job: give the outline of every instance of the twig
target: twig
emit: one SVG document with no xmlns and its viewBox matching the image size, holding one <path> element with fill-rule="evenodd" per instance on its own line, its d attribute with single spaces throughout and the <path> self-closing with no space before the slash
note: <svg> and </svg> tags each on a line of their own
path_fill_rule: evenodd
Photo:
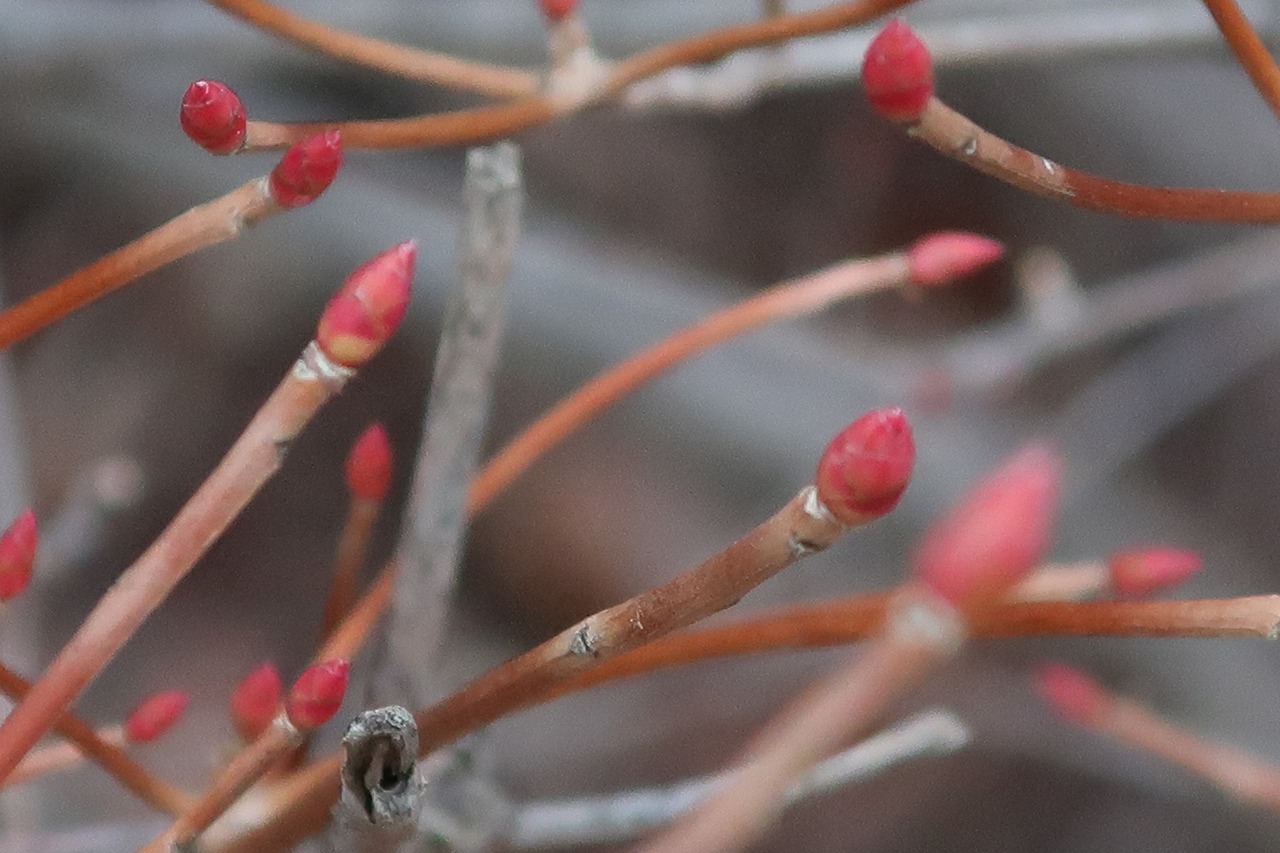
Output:
<svg viewBox="0 0 1280 853">
<path fill-rule="evenodd" d="M 329 831 L 329 848 L 346 853 L 382 853 L 393 850 L 418 834 L 425 784 L 417 766 L 418 732 L 411 713 L 402 707 L 390 706 L 360 713 L 351 723 L 343 739 L 344 758 L 340 776 L 342 788 Z"/>
<path fill-rule="evenodd" d="M 834 31 L 861 23 L 905 5 L 911 0 L 858 0 L 811 12 L 787 15 L 725 28 L 656 47 L 617 63 L 586 102 L 558 101 L 546 96 L 530 96 L 505 105 L 394 120 L 354 122 L 285 124 L 249 120 L 245 151 L 282 147 L 301 137 L 332 126 L 341 129 L 346 145 L 358 148 L 398 148 L 473 143 L 506 136 L 543 123 L 589 104 L 614 98 L 633 83 L 673 67 L 707 62 L 739 50 L 769 45 L 791 39 Z"/>
<path fill-rule="evenodd" d="M 324 311 L 314 339 L 220 463 L 154 543 L 111 587 L 25 698 L 0 725 L 0 780 L 7 776 L 22 757 L 93 680 L 280 466 L 290 445 L 321 405 L 339 391 L 357 368 L 380 349 L 404 315 L 415 250 L 408 243 L 379 256 L 354 272 Z"/>
<path fill-rule="evenodd" d="M 1280 768 L 1248 752 L 1209 739 L 1175 724 L 1138 701 L 1112 694 L 1086 674 L 1065 665 L 1053 663 L 1042 667 L 1038 676 L 1038 686 L 1045 699 L 1072 721 L 1171 762 L 1211 782 L 1230 796 L 1249 805 L 1280 814 Z"/>
<path fill-rule="evenodd" d="M 417 49 L 350 33 L 312 21 L 261 0 L 207 0 L 210 4 L 256 27 L 325 55 L 404 78 L 502 98 L 532 95 L 537 91 L 537 76 L 521 70 L 466 60 L 441 53 Z"/>
<path fill-rule="evenodd" d="M 164 853 L 169 850 L 188 850 L 199 834 L 203 832 L 273 766 L 301 744 L 311 732 L 331 719 L 341 706 L 348 682 L 349 664 L 346 660 L 333 660 L 311 666 L 301 674 L 292 687 L 283 710 L 266 730 L 227 764 L 197 802 L 178 816 L 174 823 L 143 849 L 142 853 Z"/>
<path fill-rule="evenodd" d="M 161 267 L 204 248 L 233 239 L 247 227 L 315 199 L 334 178 L 341 162 L 341 144 L 337 136 L 303 135 L 270 175 L 255 179 L 219 198 L 191 209 L 123 247 L 104 256 L 0 314 L 0 351 L 84 306 Z M 293 175 L 296 169 L 311 172 L 323 161 L 324 179 L 319 186 L 310 186 L 311 196 L 303 201 L 291 187 L 283 187 L 278 178 Z"/>
<path fill-rule="evenodd" d="M 65 712 L 54 722 L 53 729 L 72 743 L 87 757 L 96 762 L 125 788 L 158 810 L 173 815 L 181 813 L 192 801 L 191 797 L 160 780 L 136 762 L 118 747 L 100 738 L 93 728 L 70 712 Z M 31 689 L 30 682 L 0 663 L 0 691 L 15 701 L 23 699 Z"/>
<path fill-rule="evenodd" d="M 1235 0 L 1203 0 L 1224 38 L 1262 97 L 1279 119 L 1280 117 L 1280 69 L 1255 30 Z"/>
<path fill-rule="evenodd" d="M 670 822 L 722 788 L 732 776 L 711 776 L 684 781 L 670 786 L 621 792 L 610 795 L 525 804 L 517 809 L 506 843 L 520 850 L 621 841 Z M 874 776 L 891 767 L 918 758 L 946 754 L 967 745 L 970 735 L 963 723 L 949 711 L 937 710 L 920 713 L 812 767 L 786 794 L 787 806 Z"/>
<path fill-rule="evenodd" d="M 83 763 L 86 757 L 78 746 L 69 741 L 62 741 L 38 748 L 29 752 L 5 781 L 4 788 L 23 783 L 42 776 L 67 770 Z M 125 743 L 123 730 L 120 724 L 98 728 L 94 733 L 105 744 L 121 749 Z"/>
<path fill-rule="evenodd" d="M 913 283 L 924 287 L 962 276 L 1000 257 L 1000 245 L 972 235 L 940 233 L 917 242 L 911 249 L 867 259 L 848 261 L 773 287 L 679 331 L 585 383 L 517 435 L 491 458 L 473 480 L 467 502 L 471 516 L 481 511 L 533 463 L 567 437 L 640 386 L 718 344 L 773 322 L 815 314 L 839 301 Z"/>
<path fill-rule="evenodd" d="M 373 676 L 372 705 L 394 700 L 417 708 L 437 697 L 436 668 L 454 590 L 468 517 L 467 496 L 484 436 L 495 369 L 505 328 L 508 278 L 520 229 L 523 194 L 519 149 L 508 142 L 468 151 L 465 190 L 465 211 L 460 247 L 460 283 L 446 307 L 423 424 L 422 438 L 403 531 L 397 549 L 398 568 L 393 606 L 384 637 L 385 653 Z"/>
</svg>

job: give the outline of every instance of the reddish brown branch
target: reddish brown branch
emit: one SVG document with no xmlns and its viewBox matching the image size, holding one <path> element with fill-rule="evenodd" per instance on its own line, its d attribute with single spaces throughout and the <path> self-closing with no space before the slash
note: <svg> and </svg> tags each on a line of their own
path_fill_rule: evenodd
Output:
<svg viewBox="0 0 1280 853">
<path fill-rule="evenodd" d="M 258 28 L 322 54 L 405 78 L 498 97 L 531 96 L 537 89 L 537 78 L 532 74 L 521 70 L 465 60 L 441 53 L 417 49 L 350 33 L 312 21 L 261 0 L 208 0 L 210 4 Z"/>
<path fill-rule="evenodd" d="M 53 725 L 53 729 L 72 743 L 87 757 L 93 760 L 114 777 L 121 785 L 158 810 L 173 815 L 179 814 L 193 802 L 190 796 L 174 788 L 153 775 L 131 758 L 117 746 L 103 740 L 91 726 L 70 712 L 61 715 Z M 0 691 L 15 701 L 23 699 L 31 689 L 30 682 L 0 663 Z"/>
<path fill-rule="evenodd" d="M 1235 0 L 1202 0 L 1237 59 L 1249 76 L 1255 87 L 1276 116 L 1280 119 L 1280 69 L 1255 30 Z"/>
</svg>

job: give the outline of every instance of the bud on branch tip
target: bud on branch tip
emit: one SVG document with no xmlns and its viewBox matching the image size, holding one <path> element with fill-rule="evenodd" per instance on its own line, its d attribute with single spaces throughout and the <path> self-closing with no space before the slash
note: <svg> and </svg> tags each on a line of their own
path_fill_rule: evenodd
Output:
<svg viewBox="0 0 1280 853">
<path fill-rule="evenodd" d="M 908 252 L 909 271 L 912 284 L 923 287 L 939 285 L 975 272 L 1001 258 L 1006 248 L 1001 242 L 982 236 L 965 232 L 940 232 L 925 237 L 913 244 Z"/>
<path fill-rule="evenodd" d="M 309 204 L 325 191 L 335 178 L 343 160 L 343 150 L 340 132 L 334 128 L 304 139 L 291 146 L 270 174 L 268 184 L 272 199 L 283 208 L 294 208 Z"/>
<path fill-rule="evenodd" d="M 304 671 L 291 688 L 286 704 L 286 713 L 290 722 L 299 729 L 306 730 L 321 726 L 334 716 L 341 706 L 348 682 L 349 664 L 347 660 L 337 659 L 314 665 Z"/>
<path fill-rule="evenodd" d="M 272 663 L 265 662 L 242 680 L 233 692 L 230 702 L 230 712 L 234 726 L 244 740 L 253 740 L 265 731 L 277 714 L 283 695 L 282 681 L 278 671 Z"/>
<path fill-rule="evenodd" d="M 934 92 L 933 63 L 927 48 L 905 22 L 895 18 L 871 42 L 864 57 L 861 74 L 863 88 L 870 103 L 877 113 L 893 121 L 910 124 L 917 122 Z"/>
<path fill-rule="evenodd" d="M 31 580 L 38 538 L 36 517 L 29 508 L 18 516 L 0 538 L 0 601 L 8 601 L 23 592 Z"/>
<path fill-rule="evenodd" d="M 1099 722 L 1109 704 L 1108 694 L 1094 679 L 1079 669 L 1061 663 L 1051 662 L 1038 665 L 1035 678 L 1037 690 L 1043 699 L 1065 718 L 1082 725 L 1093 725 Z"/>
<path fill-rule="evenodd" d="M 245 142 L 247 116 L 243 103 L 233 90 L 221 82 L 210 80 L 200 80 L 191 84 L 184 94 L 180 111 L 180 124 L 186 135 L 199 145 L 214 154 L 229 154 L 238 151 Z"/>
<path fill-rule="evenodd" d="M 887 513 L 897 504 L 909 481 L 915 458 L 915 449 L 911 425 L 900 408 L 888 408 L 871 411 L 852 422 L 831 441 L 819 461 L 815 481 L 820 500 L 837 519 L 848 525 L 864 523 Z"/>
<path fill-rule="evenodd" d="M 559 22 L 574 12 L 577 5 L 577 0 L 539 0 L 539 4 L 544 15 L 551 22 Z"/>
<path fill-rule="evenodd" d="M 146 699 L 131 712 L 124 724 L 124 735 L 128 741 L 138 743 L 149 742 L 159 737 L 171 728 L 180 718 L 188 705 L 189 697 L 186 692 L 174 690 L 156 694 Z"/>
<path fill-rule="evenodd" d="M 1040 562 L 1049 544 L 1062 469 L 1056 452 L 1044 445 L 1033 445 L 1020 452 L 970 490 L 952 511 L 931 528 L 914 558 L 914 570 L 919 579 L 940 596 L 961 610 L 991 604 Z"/>
<path fill-rule="evenodd" d="M 325 308 L 317 329 L 316 342 L 333 361 L 350 368 L 358 368 L 370 359 L 385 343 L 401 321 L 407 308 L 416 255 L 416 242 L 408 241 L 380 254 L 355 270 Z"/>
<path fill-rule="evenodd" d="M 1109 556 L 1107 562 L 1113 590 L 1125 596 L 1142 597 L 1182 582 L 1200 570 L 1202 563 L 1200 555 L 1193 551 L 1161 547 L 1119 551 Z"/>
<path fill-rule="evenodd" d="M 346 460 L 345 474 L 348 487 L 353 496 L 372 501 L 382 501 L 389 488 L 393 472 L 393 453 L 385 427 L 380 422 L 366 429 L 354 444 Z"/>
</svg>

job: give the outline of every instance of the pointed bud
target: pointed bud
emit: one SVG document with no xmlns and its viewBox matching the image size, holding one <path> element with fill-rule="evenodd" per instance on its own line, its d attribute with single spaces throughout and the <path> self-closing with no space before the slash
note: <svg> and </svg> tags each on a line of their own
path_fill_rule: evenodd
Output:
<svg viewBox="0 0 1280 853">
<path fill-rule="evenodd" d="M 552 22 L 558 22 L 565 18 L 574 12 L 577 6 L 577 0 L 539 0 L 540 7 L 545 17 Z"/>
<path fill-rule="evenodd" d="M 407 308 L 416 255 L 416 242 L 408 241 L 380 254 L 354 271 L 327 306 L 320 320 L 315 339 L 319 346 L 334 362 L 356 369 L 370 359 L 385 343 L 401 321 Z"/>
<path fill-rule="evenodd" d="M 385 427 L 380 423 L 376 423 L 365 430 L 353 446 L 345 465 L 346 482 L 351 493 L 357 497 L 372 501 L 382 501 L 390 486 L 393 470 L 393 453 Z"/>
<path fill-rule="evenodd" d="M 1088 726 L 1097 724 L 1110 706 L 1110 697 L 1097 681 L 1079 669 L 1061 663 L 1051 662 L 1038 665 L 1035 680 L 1037 691 L 1046 702 L 1065 718 L 1079 724 Z"/>
<path fill-rule="evenodd" d="M 927 534 L 914 559 L 914 572 L 929 588 L 962 611 L 993 603 L 1040 562 L 1049 544 L 1062 469 L 1057 454 L 1044 445 L 1034 445 L 1023 450 L 970 490 L 950 513 L 935 524 Z"/>
<path fill-rule="evenodd" d="M 282 682 L 278 671 L 272 663 L 265 662 L 242 680 L 233 693 L 230 702 L 230 715 L 237 732 L 244 741 L 253 741 L 268 728 L 279 711 L 283 694 Z"/>
<path fill-rule="evenodd" d="M 314 665 L 304 671 L 291 688 L 286 704 L 286 713 L 291 723 L 301 731 L 320 727 L 334 716 L 341 706 L 348 682 L 349 664 L 347 660 L 337 659 Z"/>
<path fill-rule="evenodd" d="M 1181 583 L 1200 570 L 1203 561 L 1199 554 L 1193 551 L 1161 547 L 1120 551 L 1110 555 L 1107 562 L 1113 590 L 1125 596 L 1142 597 Z"/>
<path fill-rule="evenodd" d="M 343 161 L 343 150 L 340 131 L 334 129 L 325 131 L 302 140 L 290 147 L 269 176 L 268 185 L 273 200 L 282 207 L 295 208 L 311 203 L 332 183 Z"/>
<path fill-rule="evenodd" d="M 235 92 L 221 82 L 209 80 L 200 80 L 191 84 L 183 95 L 180 113 L 180 124 L 186 135 L 199 145 L 214 154 L 228 154 L 236 152 L 243 146 L 246 135 L 246 111 L 242 102 Z"/>
<path fill-rule="evenodd" d="M 819 498 L 831 513 L 845 525 L 866 523 L 889 512 L 898 502 L 908 483 L 915 459 L 915 449 L 911 425 L 900 408 L 885 408 L 864 414 L 839 433 L 826 448 L 819 462 L 815 481 Z"/>
<path fill-rule="evenodd" d="M 18 516 L 0 538 L 0 601 L 8 601 L 23 592 L 31 580 L 38 539 L 37 522 L 33 511 L 29 509 Z"/>
<path fill-rule="evenodd" d="M 180 718 L 188 705 L 189 697 L 186 692 L 176 690 L 156 694 L 146 699 L 131 712 L 124 723 L 124 734 L 127 741 L 138 743 L 149 742 L 159 737 L 171 728 Z"/>
<path fill-rule="evenodd" d="M 925 237 L 913 244 L 908 253 L 911 283 L 923 287 L 944 284 L 975 272 L 1001 258 L 1005 251 L 1003 243 L 979 235 L 963 232 L 940 232 Z"/>
<path fill-rule="evenodd" d="M 917 122 L 934 92 L 934 83 L 932 59 L 926 47 L 909 27 L 899 19 L 894 19 L 871 42 L 864 57 L 861 74 L 862 84 L 869 101 L 877 113 L 893 121 L 908 124 Z"/>
</svg>

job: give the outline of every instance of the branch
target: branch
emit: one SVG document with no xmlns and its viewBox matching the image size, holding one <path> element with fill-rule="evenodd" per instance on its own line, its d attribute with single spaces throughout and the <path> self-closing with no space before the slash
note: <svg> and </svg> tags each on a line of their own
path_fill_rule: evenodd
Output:
<svg viewBox="0 0 1280 853">
<path fill-rule="evenodd" d="M 1276 116 L 1280 119 L 1280 70 L 1261 39 L 1235 0 L 1203 0 L 1224 38 L 1257 90 Z"/>
<path fill-rule="evenodd" d="M 521 70 L 466 60 L 440 53 L 412 48 L 346 32 L 305 18 L 261 0 L 207 0 L 210 4 L 260 29 L 325 55 L 408 79 L 501 98 L 527 96 L 536 92 L 538 83 L 535 75 Z"/>
<path fill-rule="evenodd" d="M 593 104 L 614 98 L 633 83 L 673 67 L 710 61 L 736 51 L 842 29 L 867 21 L 907 4 L 910 0 L 856 0 L 813 12 L 781 16 L 718 30 L 656 47 L 619 62 L 585 100 L 558 101 L 546 96 L 534 95 L 503 105 L 402 119 L 355 122 L 284 124 L 250 120 L 245 150 L 259 150 L 282 147 L 304 136 L 330 127 L 340 128 L 346 145 L 357 148 L 386 148 L 419 147 L 473 143 L 508 136 Z"/>
</svg>

